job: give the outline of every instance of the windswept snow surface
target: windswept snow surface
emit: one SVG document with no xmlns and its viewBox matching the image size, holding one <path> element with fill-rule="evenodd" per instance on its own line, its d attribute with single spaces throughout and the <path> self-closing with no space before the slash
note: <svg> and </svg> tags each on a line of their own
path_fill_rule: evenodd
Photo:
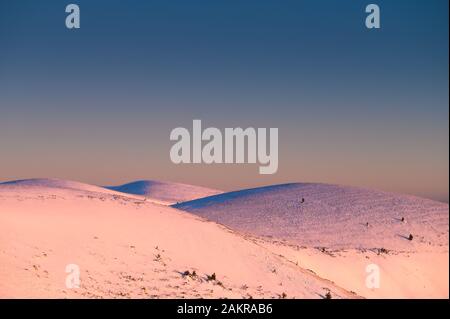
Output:
<svg viewBox="0 0 450 319">
<path fill-rule="evenodd" d="M 431 247 L 448 250 L 449 212 L 448 204 L 412 196 L 402 195 L 367 189 L 324 184 L 304 183 L 292 183 L 245 190 L 221 194 L 179 204 L 173 207 L 187 211 L 243 232 L 255 235 L 272 237 L 311 247 L 327 247 L 333 249 L 360 248 L 381 248 L 413 251 L 419 248 L 424 249 Z M 413 234 L 413 241 L 408 240 L 409 234 Z"/>
</svg>

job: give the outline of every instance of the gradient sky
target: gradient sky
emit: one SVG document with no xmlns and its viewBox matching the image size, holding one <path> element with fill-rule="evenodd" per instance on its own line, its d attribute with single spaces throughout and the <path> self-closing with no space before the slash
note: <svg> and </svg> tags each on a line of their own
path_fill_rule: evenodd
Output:
<svg viewBox="0 0 450 319">
<path fill-rule="evenodd" d="M 68 30 L 65 26 L 65 7 L 70 1 L 48 1 L 0 0 L 0 181 L 36 177 L 51 177 L 76 180 L 97 184 L 117 184 L 139 179 L 158 179 L 202 185 L 228 190 L 277 183 L 300 181 L 323 182 L 371 187 L 447 201 L 449 180 L 448 0 L 342 1 L 217 0 L 103 1 L 75 1 L 81 8 L 81 30 Z M 201 119 L 204 126 L 225 127 L 279 127 L 279 172 L 274 175 L 258 175 L 258 165 L 174 165 L 169 159 L 169 131 L 178 126 L 191 128 L 193 119 Z M 376 2 L 381 8 L 381 30 L 365 29 L 365 5 Z"/>
</svg>

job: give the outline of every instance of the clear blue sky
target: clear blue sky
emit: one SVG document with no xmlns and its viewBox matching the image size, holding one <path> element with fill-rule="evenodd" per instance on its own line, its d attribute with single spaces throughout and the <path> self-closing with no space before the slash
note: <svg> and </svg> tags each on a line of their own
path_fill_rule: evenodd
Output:
<svg viewBox="0 0 450 319">
<path fill-rule="evenodd" d="M 65 29 L 65 7 L 70 1 L 0 1 L 0 180 L 35 177 L 60 177 L 101 184 L 111 184 L 146 178 L 171 180 L 228 189 L 294 181 L 315 181 L 366 186 L 448 200 L 449 123 L 448 118 L 448 0 L 342 1 L 265 1 L 204 0 L 118 1 L 73 1 L 81 7 L 81 30 Z M 227 127 L 278 127 L 280 131 L 280 163 L 278 175 L 260 176 L 255 166 L 175 166 L 169 160 L 169 132 L 177 126 L 191 127 L 193 118 L 201 118 L 206 126 Z M 369 30 L 364 27 L 365 5 L 375 3 L 381 7 L 381 30 Z"/>
</svg>

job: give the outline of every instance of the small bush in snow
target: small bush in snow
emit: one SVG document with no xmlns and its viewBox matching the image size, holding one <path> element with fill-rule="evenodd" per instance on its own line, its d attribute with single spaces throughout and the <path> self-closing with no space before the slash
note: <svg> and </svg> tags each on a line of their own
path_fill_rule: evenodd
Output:
<svg viewBox="0 0 450 319">
<path fill-rule="evenodd" d="M 211 275 L 207 275 L 207 281 L 215 281 L 216 279 L 216 274 L 214 273 Z"/>
</svg>

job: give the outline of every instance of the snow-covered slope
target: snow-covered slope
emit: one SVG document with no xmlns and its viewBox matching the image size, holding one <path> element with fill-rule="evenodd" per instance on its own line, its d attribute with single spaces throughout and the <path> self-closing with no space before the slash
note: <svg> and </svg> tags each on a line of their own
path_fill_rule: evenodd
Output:
<svg viewBox="0 0 450 319">
<path fill-rule="evenodd" d="M 254 242 L 239 235 L 220 225 L 170 207 L 153 204 L 146 200 L 101 192 L 97 192 L 97 188 L 70 182 L 35 180 L 0 185 L 0 298 L 41 297 L 61 298 L 70 297 L 93 298 L 104 297 L 129 298 L 208 298 L 212 297 L 243 298 L 256 297 L 319 298 L 330 291 L 334 298 L 344 297 L 351 298 L 356 296 Z M 80 288 L 66 286 L 79 271 L 80 277 Z M 207 276 L 214 273 L 217 279 L 208 280 Z M 190 275 L 182 274 L 188 270 Z"/>
<path fill-rule="evenodd" d="M 209 196 L 218 194 L 223 192 L 218 190 L 197 186 L 178 183 L 158 181 L 148 180 L 141 181 L 138 181 L 118 186 L 108 186 L 105 188 L 125 193 L 140 195 L 156 200 L 170 204 L 186 201 Z"/>
<path fill-rule="evenodd" d="M 330 291 L 333 297 L 406 298 L 449 298 L 448 205 L 414 197 L 356 188 L 318 184 L 297 184 L 279 185 L 212 196 L 175 206 L 226 224 L 230 228 L 174 208 L 153 203 L 145 196 L 128 194 L 81 183 L 59 180 L 40 179 L 4 183 L 0 185 L 0 297 L 91 297 L 194 298 L 225 297 L 229 298 L 270 297 L 320 298 Z M 81 288 L 71 289 L 66 286 L 68 264 L 80 268 Z M 380 286 L 376 288 L 367 286 L 368 266 L 379 268 Z M 185 271 L 196 272 L 196 276 L 182 276 Z M 217 280 L 206 280 L 211 273 L 216 273 Z M 406 239 L 411 232 L 413 240 Z"/>
<path fill-rule="evenodd" d="M 419 248 L 440 247 L 448 251 L 449 211 L 448 204 L 420 198 L 360 188 L 324 184 L 304 183 L 271 186 L 226 193 L 179 204 L 173 207 L 187 211 L 220 223 L 237 230 L 256 235 L 271 236 L 280 239 L 286 239 L 294 243 L 311 247 L 323 246 L 334 249 L 349 248 L 381 248 L 413 251 Z M 410 233 L 414 240 L 408 240 Z"/>
<path fill-rule="evenodd" d="M 220 223 L 247 234 L 250 238 L 254 236 L 264 236 L 253 239 L 260 245 L 314 273 L 366 298 L 449 298 L 449 252 L 448 248 L 449 216 L 448 204 L 415 197 L 359 188 L 320 184 L 285 184 L 226 193 L 175 205 L 178 208 Z M 368 276 L 376 276 L 378 285 L 372 287 Z"/>
<path fill-rule="evenodd" d="M 37 178 L 33 179 L 27 179 L 0 183 L 0 190 L 18 191 L 23 193 L 24 190 L 32 193 L 33 190 L 37 190 L 42 194 L 47 194 L 58 195 L 61 191 L 70 190 L 77 192 L 88 192 L 96 194 L 114 194 L 118 196 L 133 198 L 142 199 L 158 204 L 169 205 L 176 203 L 205 197 L 221 193 L 222 191 L 207 188 L 199 186 L 170 182 L 143 180 L 130 183 L 118 186 L 109 186 L 103 187 L 74 181 L 46 178 Z"/>
</svg>

